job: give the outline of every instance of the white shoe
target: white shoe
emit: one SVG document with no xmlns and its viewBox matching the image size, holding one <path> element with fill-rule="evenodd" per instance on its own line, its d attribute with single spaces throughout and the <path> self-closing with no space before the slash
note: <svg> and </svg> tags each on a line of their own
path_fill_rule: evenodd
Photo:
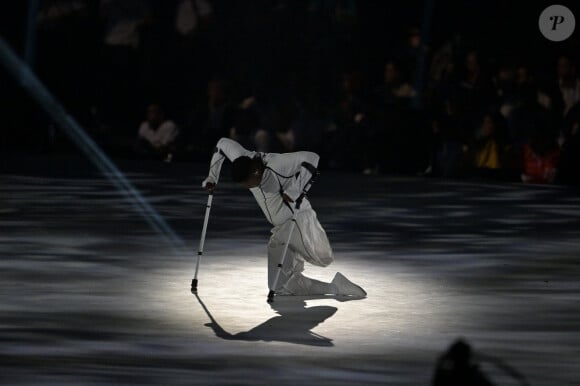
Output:
<svg viewBox="0 0 580 386">
<path fill-rule="evenodd" d="M 345 276 L 338 272 L 337 272 L 331 284 L 336 288 L 335 294 L 338 295 L 360 297 L 366 297 L 367 293 L 359 286 L 355 284 L 348 280 Z"/>
</svg>

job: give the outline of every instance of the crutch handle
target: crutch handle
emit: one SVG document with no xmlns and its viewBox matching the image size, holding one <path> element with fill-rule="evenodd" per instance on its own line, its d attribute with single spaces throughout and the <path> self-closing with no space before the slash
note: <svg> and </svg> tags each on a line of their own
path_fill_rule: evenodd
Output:
<svg viewBox="0 0 580 386">
<path fill-rule="evenodd" d="M 300 165 L 309 171 L 313 176 L 317 174 L 318 174 L 318 169 L 313 165 L 307 162 L 304 162 Z"/>
<path fill-rule="evenodd" d="M 307 182 L 304 187 L 302 192 L 298 198 L 296 199 L 296 203 L 295 205 L 296 209 L 300 209 L 301 204 L 304 198 L 307 194 L 315 180 L 319 175 L 320 174 L 318 170 L 319 169 L 313 168 L 315 167 L 310 164 L 305 162 L 301 165 L 304 167 L 310 172 L 312 176 L 311 177 Z"/>
</svg>

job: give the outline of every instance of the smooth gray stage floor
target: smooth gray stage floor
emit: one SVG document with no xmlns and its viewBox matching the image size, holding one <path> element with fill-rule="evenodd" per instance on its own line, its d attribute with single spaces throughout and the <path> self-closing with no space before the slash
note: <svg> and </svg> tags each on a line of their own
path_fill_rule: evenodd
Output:
<svg viewBox="0 0 580 386">
<path fill-rule="evenodd" d="M 149 168 L 146 163 L 138 168 L 123 166 L 129 177 L 189 247 L 176 253 L 105 179 L 91 173 L 64 174 L 12 172 L 0 176 L 0 384 L 255 384 L 290 385 L 429 384 L 439 355 L 458 337 L 464 337 L 477 352 L 496 358 L 496 365 L 485 361 L 480 368 L 498 385 L 519 384 L 505 369 L 520 373 L 533 385 L 580 385 L 580 193 L 565 188 L 413 178 L 323 173 L 311 193 L 311 200 L 335 250 L 336 261 L 325 269 L 308 266 L 304 274 L 329 282 L 338 270 L 367 290 L 368 299 L 347 301 L 334 298 L 278 298 L 272 307 L 266 303 L 266 246 L 270 228 L 249 192 L 224 181 L 216 192 L 200 274 L 199 298 L 189 293 L 207 195 L 198 188 L 206 167 L 164 164 Z M 69 162 L 67 171 L 76 170 Z"/>
</svg>

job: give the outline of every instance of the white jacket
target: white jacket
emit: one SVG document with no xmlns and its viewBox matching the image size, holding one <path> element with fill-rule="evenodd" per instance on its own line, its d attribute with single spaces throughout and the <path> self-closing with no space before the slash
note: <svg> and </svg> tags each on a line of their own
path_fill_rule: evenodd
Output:
<svg viewBox="0 0 580 386">
<path fill-rule="evenodd" d="M 264 171 L 261 183 L 258 187 L 250 189 L 268 221 L 275 226 L 280 225 L 291 219 L 293 213 L 284 202 L 281 193 L 284 193 L 294 201 L 300 196 L 304 187 L 311 177 L 310 173 L 302 164 L 306 162 L 317 168 L 320 157 L 315 153 L 303 151 L 283 154 L 275 153 L 259 153 L 247 150 L 233 140 L 226 138 L 222 138 L 218 142 L 210 164 L 209 176 L 203 182 L 203 188 L 208 183 L 217 184 L 223 162 L 226 158 L 232 162 L 243 155 L 252 158 L 259 156 L 266 167 Z M 309 202 L 305 197 L 300 207 L 300 211 L 312 208 Z M 295 203 L 291 203 L 293 211 Z"/>
<path fill-rule="evenodd" d="M 164 122 L 155 130 L 152 129 L 147 121 L 144 121 L 140 126 L 138 133 L 138 137 L 147 141 L 155 148 L 160 148 L 169 145 L 174 141 L 178 134 L 179 130 L 175 123 L 169 120 Z"/>
</svg>

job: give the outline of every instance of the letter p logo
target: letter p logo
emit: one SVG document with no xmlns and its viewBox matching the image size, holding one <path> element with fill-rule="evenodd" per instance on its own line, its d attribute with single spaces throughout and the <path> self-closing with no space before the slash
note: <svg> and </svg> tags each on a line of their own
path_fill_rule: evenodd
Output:
<svg viewBox="0 0 580 386">
<path fill-rule="evenodd" d="M 575 28 L 575 19 L 573 14 L 568 8 L 561 5 L 551 5 L 545 9 L 541 14 L 538 22 L 541 33 L 549 40 L 557 42 L 562 41 L 571 36 Z"/>
<path fill-rule="evenodd" d="M 552 16 L 549 18 L 552 22 L 553 20 L 552 30 L 555 31 L 558 25 L 563 23 L 565 19 L 564 16 Z"/>
</svg>

